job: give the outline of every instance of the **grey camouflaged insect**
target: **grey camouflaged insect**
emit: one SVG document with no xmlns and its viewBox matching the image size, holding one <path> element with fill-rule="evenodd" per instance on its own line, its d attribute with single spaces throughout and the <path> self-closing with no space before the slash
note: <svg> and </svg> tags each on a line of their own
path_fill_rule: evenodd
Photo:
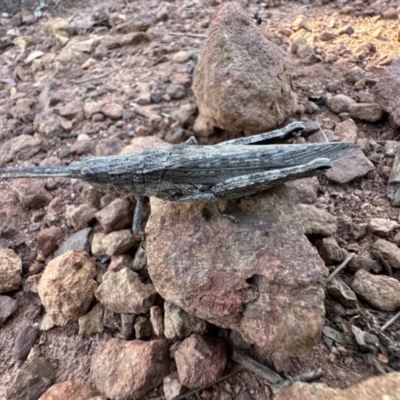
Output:
<svg viewBox="0 0 400 400">
<path fill-rule="evenodd" d="M 197 201 L 213 203 L 219 213 L 218 199 L 235 199 L 254 194 L 289 180 L 316 175 L 331 167 L 333 161 L 345 156 L 355 148 L 355 144 L 347 142 L 306 144 L 273 144 L 279 141 L 299 136 L 304 128 L 302 122 L 296 122 L 276 131 L 232 140 L 211 146 L 199 146 L 193 137 L 183 144 L 167 147 L 156 147 L 136 153 L 104 157 L 89 157 L 66 166 L 24 168 L 18 169 L 0 169 L 0 179 L 16 178 L 63 177 L 82 179 L 102 191 L 116 196 L 131 193 L 135 195 L 137 202 L 132 226 L 133 232 L 143 234 L 140 230 L 143 201 L 143 197 L 154 197 L 173 202 L 188 202 Z M 232 216 L 223 215 L 235 220 Z"/>
</svg>

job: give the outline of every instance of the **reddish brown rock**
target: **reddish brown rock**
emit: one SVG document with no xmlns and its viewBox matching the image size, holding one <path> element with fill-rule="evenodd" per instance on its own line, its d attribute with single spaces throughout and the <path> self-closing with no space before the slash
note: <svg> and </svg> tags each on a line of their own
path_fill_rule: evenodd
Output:
<svg viewBox="0 0 400 400">
<path fill-rule="evenodd" d="M 64 106 L 60 108 L 60 116 L 64 117 L 70 120 L 72 120 L 76 122 L 80 122 L 84 120 L 85 116 L 84 113 L 83 104 L 81 100 L 72 100 L 72 101 L 68 103 Z"/>
<path fill-rule="evenodd" d="M 3 293 L 14 290 L 18 288 L 21 282 L 22 266 L 22 262 L 20 258 L 13 250 L 4 248 L 0 246 L 0 293 Z"/>
<path fill-rule="evenodd" d="M 94 278 L 97 274 L 94 260 L 86 252 L 69 251 L 51 260 L 43 273 L 38 286 L 38 292 L 41 300 L 47 312 L 56 325 L 63 326 L 72 320 L 77 320 L 86 313 L 94 296 L 94 293 L 98 286 Z"/>
<path fill-rule="evenodd" d="M 346 141 L 356 143 L 358 136 L 358 128 L 356 124 L 353 119 L 349 118 L 344 121 L 337 124 L 335 128 L 335 134 L 339 137 L 341 141 Z"/>
<path fill-rule="evenodd" d="M 385 237 L 398 227 L 399 224 L 395 221 L 385 218 L 371 218 L 368 222 L 368 230 L 375 235 Z"/>
<path fill-rule="evenodd" d="M 27 160 L 40 151 L 42 146 L 42 142 L 38 139 L 34 137 L 27 135 L 23 134 L 13 138 L 4 143 L 0 148 L 0 162 L 8 162 L 12 160 Z"/>
<path fill-rule="evenodd" d="M 337 242 L 335 238 L 331 237 L 323 239 L 317 243 L 318 252 L 321 257 L 327 265 L 337 264 L 343 261 L 344 257 L 342 251 Z"/>
<path fill-rule="evenodd" d="M 338 278 L 334 278 L 331 282 L 329 282 L 327 286 L 327 290 L 330 295 L 335 298 L 341 303 L 345 306 L 351 308 L 356 307 L 358 302 L 357 298 L 355 294 L 345 283 L 345 282 Z"/>
<path fill-rule="evenodd" d="M 16 311 L 18 307 L 17 300 L 15 300 L 8 296 L 4 296 L 0 295 L 0 327 L 4 324 L 9 317 Z"/>
<path fill-rule="evenodd" d="M 139 340 L 129 341 L 118 339 L 111 339 L 100 348 L 94 356 L 92 360 L 91 373 L 92 380 L 95 384 L 98 390 L 108 398 L 122 400 L 133 400 L 142 399 L 147 392 L 162 383 L 164 377 L 169 371 L 168 342 L 163 340 L 157 340 L 148 342 L 144 342 Z"/>
<path fill-rule="evenodd" d="M 184 385 L 191 389 L 214 384 L 222 375 L 225 369 L 227 361 L 227 353 L 225 344 L 222 340 L 217 338 L 204 336 L 197 334 L 193 334 L 182 342 L 179 346 L 175 354 L 175 359 L 180 382 Z"/>
<path fill-rule="evenodd" d="M 391 311 L 396 311 L 400 306 L 400 282 L 394 278 L 382 275 L 373 275 L 361 268 L 355 275 L 351 286 L 355 293 L 379 310 L 390 312 Z"/>
<path fill-rule="evenodd" d="M 152 284 L 143 284 L 140 280 L 139 275 L 128 268 L 124 268 L 119 271 L 109 271 L 104 274 L 102 282 L 95 294 L 96 298 L 110 311 L 118 313 L 127 313 L 142 314 L 148 312 L 151 306 L 154 304 L 156 293 Z"/>
<path fill-rule="evenodd" d="M 102 108 L 102 112 L 105 116 L 110 118 L 113 119 L 118 119 L 122 118 L 123 108 L 123 106 L 117 103 L 106 103 Z"/>
<path fill-rule="evenodd" d="M 2 189 L 4 190 L 0 190 L 0 232 L 4 230 L 11 224 L 15 221 L 15 215 L 24 216 L 24 211 L 14 191 L 6 189 Z"/>
<path fill-rule="evenodd" d="M 205 43 L 203 53 L 195 70 L 193 88 L 199 110 L 201 116 L 210 121 L 215 126 L 232 131 L 243 131 L 251 133 L 258 133 L 267 131 L 279 125 L 292 113 L 297 109 L 297 98 L 291 87 L 290 68 L 289 61 L 278 47 L 267 40 L 246 11 L 237 2 L 225 2 L 216 10 L 209 28 L 209 35 Z"/>
<path fill-rule="evenodd" d="M 38 399 L 41 400 L 91 400 L 98 395 L 97 390 L 87 384 L 77 381 L 65 381 L 53 385 Z"/>
<path fill-rule="evenodd" d="M 66 211 L 65 216 L 68 222 L 68 225 L 72 226 L 75 230 L 79 230 L 87 227 L 90 222 L 94 220 L 97 209 L 87 204 L 81 204 L 77 206 L 71 206 L 67 207 Z"/>
<path fill-rule="evenodd" d="M 238 330 L 247 342 L 291 356 L 306 355 L 318 340 L 324 322 L 324 293 L 322 281 L 327 271 L 315 248 L 310 244 L 304 235 L 303 224 L 295 211 L 285 187 L 279 187 L 260 194 L 228 203 L 225 210 L 241 219 L 239 225 L 218 215 L 207 204 L 195 203 L 178 204 L 151 199 L 152 212 L 146 228 L 147 240 L 148 271 L 158 293 L 168 301 L 178 306 L 187 312 L 216 325 Z"/>
<path fill-rule="evenodd" d="M 46 358 L 38 357 L 30 360 L 21 367 L 21 369 L 17 370 L 14 379 L 8 386 L 6 396 L 7 400 L 18 400 L 22 399 L 27 400 L 37 400 L 41 394 L 45 392 L 52 384 L 55 380 L 55 369 Z"/>
<path fill-rule="evenodd" d="M 35 131 L 44 137 L 48 138 L 52 137 L 61 130 L 61 121 L 60 117 L 56 115 L 51 112 L 45 112 L 43 113 L 39 113 L 35 115 L 34 126 Z"/>
<path fill-rule="evenodd" d="M 312 205 L 304 204 L 299 204 L 297 207 L 305 234 L 309 236 L 329 237 L 335 234 L 337 230 L 337 219 L 327 211 L 323 209 L 318 208 Z"/>
<path fill-rule="evenodd" d="M 49 204 L 53 197 L 44 189 L 43 185 L 43 181 L 34 180 L 27 178 L 19 179 L 13 182 L 13 188 L 19 200 L 23 207 L 34 209 L 41 208 Z"/>
<path fill-rule="evenodd" d="M 101 241 L 101 244 L 104 249 L 105 254 L 110 256 L 119 255 L 125 252 L 131 248 L 137 243 L 141 240 L 139 236 L 132 233 L 130 229 L 125 229 L 123 230 L 115 231 L 105 235 Z"/>
<path fill-rule="evenodd" d="M 397 95 L 400 91 L 400 58 L 396 58 L 396 59 L 392 61 L 391 65 L 386 68 L 382 77 L 375 86 L 374 91 L 375 99 L 382 107 L 386 111 L 391 114 L 396 125 L 400 127 L 400 96 Z"/>
<path fill-rule="evenodd" d="M 400 391 L 400 372 L 393 372 L 385 375 L 377 376 L 343 390 L 339 389 L 333 389 L 324 384 L 318 383 L 311 384 L 303 383 L 296 383 L 289 388 L 283 390 L 276 395 L 276 400 L 353 400 L 358 399 L 362 400 L 393 399 L 397 399 Z"/>
<path fill-rule="evenodd" d="M 54 252 L 58 248 L 58 244 L 62 237 L 62 232 L 61 228 L 55 226 L 51 226 L 51 227 L 43 229 L 39 232 L 38 237 L 38 248 L 43 255 L 47 256 Z"/>
<path fill-rule="evenodd" d="M 329 169 L 325 174 L 328 179 L 334 182 L 342 184 L 350 182 L 353 180 L 364 176 L 375 169 L 374 165 L 372 163 L 364 154 L 360 149 L 356 149 L 349 155 L 339 160 L 333 162 L 333 168 Z"/>
<path fill-rule="evenodd" d="M 296 203 L 311 204 L 315 203 L 317 199 L 317 195 L 319 184 L 318 177 L 312 177 L 310 178 L 304 178 L 291 181 L 284 184 L 289 188 L 289 190 L 295 202 Z"/>
<path fill-rule="evenodd" d="M 349 112 L 352 118 L 356 118 L 364 121 L 373 122 L 379 121 L 382 117 L 383 111 L 380 105 L 376 103 L 358 103 L 356 104 L 352 104 L 349 108 Z"/>
<path fill-rule="evenodd" d="M 127 228 L 131 227 L 132 223 L 133 215 L 133 207 L 132 203 L 127 200 L 123 199 L 116 199 L 108 205 L 101 210 L 96 213 L 96 217 L 105 231 L 113 231 Z"/>
<path fill-rule="evenodd" d="M 97 142 L 95 149 L 95 155 L 98 156 L 108 156 L 115 155 L 119 154 L 124 147 L 125 146 L 121 139 L 102 139 Z"/>
<path fill-rule="evenodd" d="M 371 254 L 377 261 L 381 261 L 382 259 L 389 264 L 392 269 L 400 270 L 400 251 L 399 247 L 395 244 L 386 240 L 380 239 L 372 244 L 371 250 Z"/>
</svg>

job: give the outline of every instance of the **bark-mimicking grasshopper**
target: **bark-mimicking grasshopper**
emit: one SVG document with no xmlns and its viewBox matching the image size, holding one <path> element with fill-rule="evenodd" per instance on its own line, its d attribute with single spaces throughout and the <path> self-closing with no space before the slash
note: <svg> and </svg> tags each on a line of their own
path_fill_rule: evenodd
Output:
<svg viewBox="0 0 400 400">
<path fill-rule="evenodd" d="M 145 150 L 138 153 L 104 157 L 90 157 L 77 162 L 72 162 L 69 166 L 41 167 L 14 169 L 0 169 L 0 179 L 12 178 L 63 177 L 83 179 L 101 191 L 114 195 L 135 194 L 137 201 L 132 227 L 134 233 L 140 233 L 143 197 L 157 197 L 161 199 L 176 202 L 200 201 L 213 203 L 219 213 L 218 199 L 235 199 L 254 194 L 289 180 L 316 175 L 333 166 L 331 162 L 349 154 L 356 146 L 349 142 L 288 145 L 273 144 L 282 140 L 299 136 L 305 126 L 300 122 L 295 122 L 280 130 L 228 141 L 212 146 L 198 146 L 194 137 L 190 138 L 186 143 L 169 147 L 159 147 Z"/>
</svg>

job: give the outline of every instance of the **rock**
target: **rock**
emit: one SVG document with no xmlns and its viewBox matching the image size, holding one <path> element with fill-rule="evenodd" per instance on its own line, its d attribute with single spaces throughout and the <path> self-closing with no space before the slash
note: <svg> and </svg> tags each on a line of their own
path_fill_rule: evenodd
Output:
<svg viewBox="0 0 400 400">
<path fill-rule="evenodd" d="M 204 336 L 197 334 L 193 334 L 182 342 L 179 346 L 175 354 L 175 360 L 180 382 L 184 385 L 191 389 L 212 385 L 221 377 L 225 369 L 227 361 L 227 352 L 225 344 L 222 340 L 217 338 Z"/>
<path fill-rule="evenodd" d="M 375 86 L 374 89 L 374 93 L 376 102 L 380 104 L 380 106 L 392 116 L 393 120 L 396 125 L 400 126 L 400 99 L 398 95 L 400 88 L 400 58 L 397 58 L 392 61 L 391 65 L 386 68 L 381 78 Z"/>
<path fill-rule="evenodd" d="M 382 15 L 383 19 L 392 20 L 397 20 L 398 18 L 398 12 L 395 7 L 390 7 L 384 11 Z"/>
<path fill-rule="evenodd" d="M 319 254 L 326 264 L 329 265 L 337 264 L 343 261 L 344 257 L 342 251 L 337 242 L 335 238 L 331 237 L 326 237 L 318 242 L 317 247 Z"/>
<path fill-rule="evenodd" d="M 90 222 L 94 220 L 97 209 L 87 204 L 82 204 L 77 206 L 71 205 L 66 208 L 65 216 L 67 220 L 68 225 L 73 227 L 76 230 L 80 230 L 87 227 Z"/>
<path fill-rule="evenodd" d="M 42 142 L 38 139 L 32 136 L 22 134 L 7 141 L 1 146 L 0 151 L 0 163 L 6 163 L 12 160 L 28 160 L 42 149 Z"/>
<path fill-rule="evenodd" d="M 192 121 L 192 118 L 194 114 L 195 114 L 197 110 L 197 106 L 195 104 L 187 103 L 189 104 L 184 104 L 180 106 L 177 110 L 171 113 L 171 117 L 180 122 L 184 125 L 185 124 L 189 121 Z"/>
<path fill-rule="evenodd" d="M 63 326 L 69 322 L 78 319 L 85 314 L 93 298 L 98 285 L 94 279 L 97 273 L 94 260 L 85 252 L 69 251 L 51 260 L 45 269 L 40 280 L 38 288 L 39 296 L 46 310 L 56 325 Z"/>
<path fill-rule="evenodd" d="M 399 224 L 395 221 L 390 220 L 385 218 L 373 218 L 368 221 L 368 230 L 372 233 L 378 236 L 382 236 L 383 237 L 388 235 L 389 234 L 398 227 Z"/>
<path fill-rule="evenodd" d="M 200 115 L 211 122 L 213 126 L 235 132 L 242 131 L 250 133 L 259 133 L 267 131 L 280 125 L 291 114 L 297 109 L 297 96 L 291 89 L 290 66 L 289 61 L 284 54 L 278 47 L 267 40 L 246 11 L 237 2 L 225 2 L 217 9 L 214 15 L 209 28 L 209 35 L 204 45 L 204 52 L 194 71 L 194 77 L 193 88 Z M 250 54 L 257 55 L 250 58 Z"/>
<path fill-rule="evenodd" d="M 147 266 L 147 258 L 146 251 L 141 247 L 140 246 L 135 255 L 133 264 L 131 267 L 131 269 L 135 271 L 139 271 L 145 269 Z"/>
<path fill-rule="evenodd" d="M 0 295 L 0 327 L 4 324 L 9 317 L 16 311 L 18 307 L 18 301 L 11 298 L 12 297 Z"/>
<path fill-rule="evenodd" d="M 5 293 L 17 289 L 20 285 L 21 281 L 22 267 L 22 262 L 20 258 L 13 250 L 4 248 L 0 246 L 0 293 Z"/>
<path fill-rule="evenodd" d="M 55 380 L 55 369 L 45 358 L 39 357 L 30 360 L 21 367 L 17 372 L 13 381 L 8 387 L 6 394 L 7 400 L 36 400 L 52 385 Z"/>
<path fill-rule="evenodd" d="M 102 102 L 98 102 L 88 101 L 84 103 L 83 108 L 86 119 L 90 119 L 94 114 L 101 113 L 104 104 Z"/>
<path fill-rule="evenodd" d="M 102 112 L 105 116 L 110 118 L 113 119 L 118 119 L 122 118 L 123 108 L 123 106 L 117 103 L 106 103 L 102 108 Z"/>
<path fill-rule="evenodd" d="M 346 307 L 353 308 L 357 306 L 358 302 L 357 298 L 354 292 L 339 278 L 335 278 L 327 284 L 327 290 L 330 295 L 338 300 L 342 304 Z"/>
<path fill-rule="evenodd" d="M 22 206 L 26 208 L 35 209 L 41 208 L 49 204 L 53 197 L 43 188 L 43 184 L 35 180 L 27 178 L 22 178 L 14 181 L 12 187 L 18 198 Z"/>
<path fill-rule="evenodd" d="M 103 319 L 103 313 L 104 311 L 102 305 L 98 302 L 88 313 L 81 317 L 80 317 L 78 321 L 79 325 L 79 330 L 78 334 L 81 336 L 89 336 L 100 333 L 104 332 Z"/>
<path fill-rule="evenodd" d="M 316 236 L 327 237 L 331 236 L 335 234 L 337 230 L 337 221 L 335 217 L 325 210 L 317 208 L 315 206 L 303 204 L 299 204 L 297 207 L 305 234 L 305 235 L 310 236 Z"/>
<path fill-rule="evenodd" d="M 86 203 L 96 208 L 100 208 L 100 200 L 103 196 L 104 194 L 100 192 L 88 183 L 84 183 L 81 193 L 81 197 L 85 203 Z"/>
<path fill-rule="evenodd" d="M 56 17 L 58 18 L 53 18 L 41 24 L 41 27 L 44 32 L 53 37 L 63 46 L 67 44 L 74 32 L 73 28 L 68 21 L 60 17 Z"/>
<path fill-rule="evenodd" d="M 187 313 L 183 310 L 173 304 L 166 301 L 164 304 L 164 334 L 167 339 L 183 339 L 189 336 L 193 333 L 197 333 L 202 334 L 207 332 L 208 328 L 207 322 L 194 316 Z"/>
<path fill-rule="evenodd" d="M 124 199 L 116 199 L 108 205 L 101 210 L 97 212 L 95 216 L 100 223 L 103 229 L 108 232 L 122 229 L 131 227 L 133 218 L 133 207 L 132 203 Z"/>
<path fill-rule="evenodd" d="M 321 58 L 315 54 L 313 47 L 303 38 L 301 37 L 296 37 L 293 42 L 291 49 L 292 53 L 298 54 L 297 55 L 302 61 L 303 64 L 310 65 L 321 61 Z"/>
<path fill-rule="evenodd" d="M 101 242 L 102 245 L 106 254 L 110 256 L 118 255 L 123 253 L 130 249 L 137 243 L 141 240 L 139 236 L 132 233 L 130 229 L 125 229 L 123 230 L 115 231 L 105 235 Z"/>
<path fill-rule="evenodd" d="M 54 252 L 58 248 L 58 244 L 61 239 L 63 234 L 61 228 L 55 226 L 51 226 L 51 227 L 40 230 L 38 234 L 38 250 L 45 256 L 47 256 Z"/>
<path fill-rule="evenodd" d="M 238 330 L 247 342 L 282 353 L 293 355 L 307 354 L 318 340 L 324 322 L 324 291 L 321 282 L 327 271 L 320 257 L 304 236 L 303 224 L 295 211 L 287 190 L 284 185 L 245 199 L 236 200 L 227 204 L 230 214 L 240 215 L 240 226 L 214 213 L 207 205 L 199 203 L 173 203 L 151 198 L 151 215 L 146 227 L 147 241 L 148 272 L 157 291 L 165 300 L 178 306 L 188 313 L 218 326 Z M 329 215 L 332 220 L 327 226 L 333 233 L 336 229 L 335 219 Z M 181 266 L 186 266 L 184 275 Z M 294 305 L 303 304 L 300 308 Z M 325 218 L 323 224 L 328 224 Z"/>
<path fill-rule="evenodd" d="M 107 50 L 111 50 L 126 46 L 135 45 L 142 43 L 146 43 L 151 41 L 151 37 L 148 33 L 142 32 L 132 32 L 134 33 L 129 33 L 121 35 L 103 36 L 100 39 L 102 47 L 103 45 Z M 102 55 L 104 54 L 104 51 L 97 51 L 98 47 L 95 53 Z"/>
<path fill-rule="evenodd" d="M 167 87 L 166 92 L 173 100 L 178 100 L 184 98 L 186 93 L 185 88 L 181 85 L 171 85 Z"/>
<path fill-rule="evenodd" d="M 350 106 L 348 110 L 352 118 L 356 118 L 364 121 L 373 122 L 379 121 L 382 117 L 383 111 L 379 104 L 375 103 L 357 103 Z"/>
<path fill-rule="evenodd" d="M 42 112 L 44 113 L 39 113 L 35 115 L 34 123 L 34 127 L 35 131 L 45 138 L 51 138 L 55 135 L 61 131 L 61 121 L 60 117 L 56 115 L 51 112 Z"/>
<path fill-rule="evenodd" d="M 75 43 L 71 46 L 73 50 L 86 53 L 91 53 L 96 47 L 98 43 L 94 38 L 91 38 L 87 40 L 83 40 L 79 42 Z"/>
<path fill-rule="evenodd" d="M 69 102 L 64 106 L 60 108 L 60 116 L 76 122 L 80 122 L 84 120 L 85 116 L 83 108 L 83 103 L 79 100 L 74 100 L 70 102 Z"/>
<path fill-rule="evenodd" d="M 98 390 L 108 398 L 123 400 L 133 400 L 142 399 L 147 392 L 161 384 L 169 369 L 168 344 L 166 340 L 156 340 L 148 342 L 144 342 L 139 340 L 127 341 L 113 338 L 100 347 L 96 354 L 92 357 L 91 374 L 91 378 Z"/>
<path fill-rule="evenodd" d="M 400 147 L 400 143 L 396 141 L 392 140 L 387 140 L 385 143 L 385 155 L 388 157 L 395 157 L 395 156 L 397 152 Z"/>
<path fill-rule="evenodd" d="M 121 315 L 121 326 L 120 333 L 122 337 L 128 340 L 133 338 L 136 330 L 136 326 L 134 326 L 135 322 L 136 322 L 136 317 L 134 314 L 124 313 L 122 314 Z M 143 322 L 139 321 L 139 323 L 137 327 L 138 332 L 136 332 L 140 335 L 145 334 L 144 330 L 145 326 L 144 326 Z M 136 337 L 136 339 L 140 339 L 142 337 Z M 144 317 L 138 317 L 137 319 L 142 318 Z M 151 336 L 151 331 L 150 334 Z"/>
<path fill-rule="evenodd" d="M 380 275 L 373 275 L 363 269 L 358 270 L 356 273 L 351 287 L 355 293 L 379 310 L 388 312 L 395 311 L 400 307 L 400 283 L 398 280 L 391 277 Z"/>
<path fill-rule="evenodd" d="M 350 97 L 342 94 L 338 94 L 334 96 L 333 96 L 328 100 L 327 104 L 331 111 L 332 111 L 337 114 L 345 112 L 348 112 L 350 105 L 354 104 L 357 102 Z"/>
<path fill-rule="evenodd" d="M 13 355 L 15 359 L 19 362 L 25 360 L 33 346 L 37 340 L 39 336 L 39 331 L 37 327 L 31 326 L 27 326 L 20 330 L 19 331 L 16 337 L 13 348 Z"/>
<path fill-rule="evenodd" d="M 96 298 L 110 311 L 118 313 L 125 313 L 142 314 L 148 312 L 153 305 L 156 297 L 156 293 L 153 284 L 143 284 L 140 279 L 138 274 L 127 268 L 114 272 L 110 271 L 105 273 L 101 284 L 95 294 Z"/>
<path fill-rule="evenodd" d="M 38 400 L 93 400 L 101 400 L 97 397 L 98 393 L 94 388 L 87 384 L 77 381 L 70 380 L 68 381 L 57 383 L 51 386 Z"/>
<path fill-rule="evenodd" d="M 119 139 L 113 139 L 109 138 L 111 139 L 102 139 L 97 142 L 95 150 L 95 155 L 98 156 L 107 156 L 116 155 L 120 153 L 124 147 L 125 147 L 123 142 Z"/>
<path fill-rule="evenodd" d="M 177 52 L 172 54 L 170 57 L 171 62 L 180 64 L 188 62 L 191 56 L 191 52 L 187 51 L 179 51 Z"/>
<path fill-rule="evenodd" d="M 89 252 L 90 248 L 89 238 L 93 228 L 85 228 L 75 233 L 63 242 L 57 250 L 55 251 L 54 256 L 57 257 L 69 251 Z"/>
<path fill-rule="evenodd" d="M 364 176 L 375 169 L 375 168 L 371 161 L 368 160 L 360 148 L 356 148 L 351 154 L 333 162 L 333 168 L 332 168 L 325 172 L 325 176 L 330 180 L 334 182 L 342 184 L 350 182 L 356 179 Z"/>
<path fill-rule="evenodd" d="M 152 306 L 150 309 L 150 321 L 154 334 L 158 337 L 160 337 L 164 335 L 164 325 L 162 311 L 160 307 L 158 306 Z M 0 327 L 1 325 L 1 319 L 0 321 Z M 0 305 L 1 303 L 1 298 L 0 300 Z"/>
<path fill-rule="evenodd" d="M 212 125 L 211 121 L 208 120 L 200 115 L 198 115 L 195 120 L 193 127 L 193 132 L 198 136 L 203 137 L 207 137 L 211 136 L 215 133 L 214 128 Z"/>
<path fill-rule="evenodd" d="M 355 255 L 350 261 L 347 265 L 346 268 L 351 271 L 358 271 L 359 269 L 363 269 L 367 271 L 371 270 L 377 273 L 379 273 L 382 269 L 382 267 L 379 262 L 370 258 L 366 256 L 361 256 Z"/>
<path fill-rule="evenodd" d="M 187 390 L 185 386 L 179 381 L 178 373 L 175 371 L 169 375 L 164 378 L 163 383 L 163 387 L 164 395 L 166 400 L 172 400 L 176 397 L 183 393 Z"/>
<path fill-rule="evenodd" d="M 337 124 L 335 128 L 335 135 L 336 135 L 343 141 L 356 143 L 356 142 L 358 138 L 358 130 L 357 126 L 353 120 L 349 118 Z"/>
<path fill-rule="evenodd" d="M 9 226 L 15 222 L 15 215 L 19 215 L 24 216 L 24 211 L 15 194 L 12 190 L 4 189 L 0 191 L 0 233 L 4 236 L 4 231 L 8 229 Z"/>
<path fill-rule="evenodd" d="M 127 254 L 122 254 L 124 255 L 119 255 L 111 257 L 111 260 L 109 265 L 108 266 L 108 270 L 111 271 L 117 271 L 122 269 L 123 268 L 128 268 L 132 269 L 133 262 L 133 258 L 131 255 Z"/>
<path fill-rule="evenodd" d="M 296 204 L 302 203 L 305 204 L 312 204 L 316 202 L 317 198 L 317 194 L 319 186 L 319 182 L 317 177 L 312 177 L 310 178 L 304 178 L 291 181 L 284 183 L 289 190 Z"/>
<path fill-rule="evenodd" d="M 327 400 L 345 400 L 360 399 L 364 400 L 391 399 L 395 399 L 400 389 L 400 372 L 392 372 L 387 374 L 374 377 L 345 389 L 334 389 L 329 387 L 325 384 L 317 383 L 310 384 L 306 383 L 296 383 L 289 388 L 283 390 L 276 396 L 276 400 L 318 400 L 322 399 Z"/>
<path fill-rule="evenodd" d="M 400 250 L 395 244 L 388 241 L 381 239 L 377 239 L 379 240 L 375 241 L 371 248 L 371 253 L 377 261 L 381 261 L 381 257 L 388 263 L 391 268 L 396 269 L 400 269 Z"/>
<path fill-rule="evenodd" d="M 152 335 L 153 334 L 152 327 L 152 326 L 149 319 L 144 317 L 138 317 L 137 316 L 136 321 L 134 325 L 135 334 L 135 338 L 137 339 L 141 339 L 146 338 Z"/>
<path fill-rule="evenodd" d="M 301 29 L 305 29 L 305 30 L 310 32 L 312 31 L 310 27 L 309 26 L 307 19 L 304 15 L 300 14 L 299 14 L 292 23 L 292 29 L 295 31 L 297 31 Z"/>
</svg>

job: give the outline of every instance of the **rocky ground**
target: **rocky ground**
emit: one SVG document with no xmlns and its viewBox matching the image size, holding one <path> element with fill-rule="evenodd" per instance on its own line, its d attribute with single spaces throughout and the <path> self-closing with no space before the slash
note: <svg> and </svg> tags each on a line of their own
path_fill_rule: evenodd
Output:
<svg viewBox="0 0 400 400">
<path fill-rule="evenodd" d="M 226 204 L 227 210 L 241 219 L 239 226 L 217 216 L 212 208 L 200 204 L 145 203 L 146 245 L 130 229 L 136 199 L 130 194 L 118 198 L 103 194 L 83 182 L 64 178 L 0 180 L 0 399 L 172 399 L 190 388 L 189 399 L 215 399 L 376 398 L 385 394 L 397 399 L 400 364 L 400 320 L 392 319 L 400 307 L 400 211 L 387 199 L 387 187 L 398 145 L 400 121 L 400 45 L 399 8 L 395 1 L 241 1 L 245 30 L 238 43 L 248 40 L 253 60 L 269 55 L 284 72 L 267 90 L 281 89 L 286 96 L 269 99 L 270 115 L 234 100 L 262 87 L 256 73 L 244 92 L 233 84 L 237 76 L 214 87 L 207 82 L 214 61 L 224 50 L 208 43 L 208 53 L 200 54 L 210 32 L 218 38 L 218 24 L 224 26 L 227 16 L 221 12 L 213 23 L 212 17 L 220 1 L 175 1 L 55 2 L 0 2 L 0 168 L 67 165 L 88 155 L 103 156 L 135 152 L 154 146 L 182 143 L 193 134 L 201 144 L 210 144 L 271 129 L 283 122 L 304 121 L 306 128 L 296 143 L 347 141 L 357 143 L 359 150 L 339 161 L 323 176 L 302 179 L 250 198 Z M 286 378 L 321 368 L 325 375 L 317 381 L 332 387 L 297 384 L 278 393 L 257 368 L 236 370 L 234 350 L 242 352 Z M 277 48 L 286 52 L 292 66 L 290 79 L 282 53 Z M 262 35 L 278 47 L 262 42 Z M 262 20 L 251 19 L 256 11 Z"/>
</svg>

